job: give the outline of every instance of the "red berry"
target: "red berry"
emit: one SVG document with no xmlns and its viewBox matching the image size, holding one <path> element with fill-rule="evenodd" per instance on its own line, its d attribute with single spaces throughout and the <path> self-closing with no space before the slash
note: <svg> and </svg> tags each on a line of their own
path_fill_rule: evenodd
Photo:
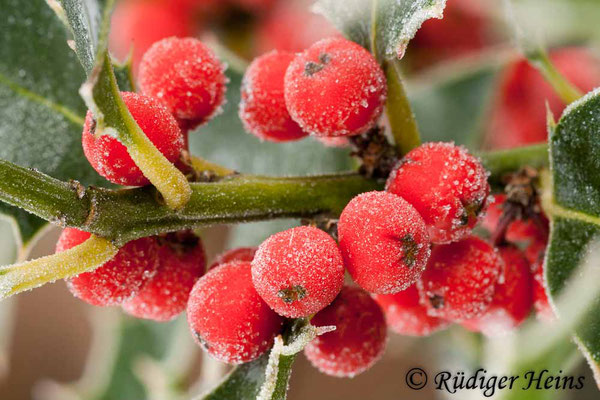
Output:
<svg viewBox="0 0 600 400">
<path fill-rule="evenodd" d="M 270 237 L 261 244 L 252 262 L 252 279 L 258 293 L 273 310 L 281 315 L 291 318 L 305 317 L 315 313 L 327 306 L 333 301 L 343 286 L 344 276 L 344 268 L 341 254 L 335 241 L 325 232 L 316 228 L 307 226 L 301 226 L 278 233 Z"/>
<path fill-rule="evenodd" d="M 195 30 L 187 8 L 178 7 L 170 4 L 172 0 L 164 1 L 131 0 L 127 1 L 119 1 L 112 16 L 110 35 L 110 50 L 120 59 L 124 59 L 133 48 L 133 57 L 134 71 L 137 71 L 137 66 L 144 52 L 155 42 L 164 38 L 175 36 L 179 37 L 194 36 Z"/>
<path fill-rule="evenodd" d="M 471 330 L 481 332 L 488 336 L 497 336 L 505 334 L 517 327 L 529 316 L 533 303 L 532 293 L 533 285 L 533 279 L 528 262 L 521 250 L 514 246 L 509 245 L 500 247 L 499 252 L 504 262 L 504 272 L 497 284 L 491 305 L 482 316 L 464 321 L 462 325 Z"/>
<path fill-rule="evenodd" d="M 561 115 L 565 105 L 550 85 L 536 69 L 530 65 L 526 58 L 515 62 L 508 66 L 502 75 L 499 87 L 499 92 L 494 106 L 490 125 L 486 135 L 486 141 L 489 148 L 508 148 L 547 141 L 547 103 L 557 119 Z M 586 50 L 581 48 L 564 48 L 550 52 L 550 57 L 557 69 L 571 82 L 585 93 L 592 90 L 600 84 L 600 62 L 596 57 Z"/>
<path fill-rule="evenodd" d="M 318 370 L 328 375 L 339 377 L 353 377 L 367 370 L 380 358 L 384 351 L 387 337 L 385 318 L 379 306 L 368 293 L 359 288 L 353 287 L 344 287 L 333 303 L 315 315 L 311 322 L 314 326 L 336 326 L 336 330 L 319 336 L 307 345 L 305 349 L 305 355 Z"/>
<path fill-rule="evenodd" d="M 253 259 L 258 248 L 256 247 L 242 247 L 238 248 L 231 249 L 223 253 L 216 257 L 212 264 L 209 266 L 208 270 L 213 269 L 223 264 L 234 262 L 252 262 Z"/>
<path fill-rule="evenodd" d="M 196 281 L 205 271 L 205 256 L 200 238 L 190 231 L 183 231 L 156 238 L 160 245 L 158 252 L 158 268 L 156 273 L 134 297 L 121 304 L 126 312 L 136 317 L 160 321 L 169 321 L 185 310 L 190 293 Z"/>
<path fill-rule="evenodd" d="M 384 311 L 388 326 L 395 332 L 402 335 L 419 336 L 427 336 L 437 331 L 447 327 L 449 323 L 438 318 L 432 317 L 427 314 L 427 308 L 421 304 L 418 290 L 414 284 L 408 288 L 395 294 L 381 295 L 376 295 L 375 299 Z"/>
<path fill-rule="evenodd" d="M 197 342 L 210 354 L 221 361 L 233 364 L 240 364 L 254 360 L 267 351 L 282 328 L 283 318 L 273 312 L 257 293 L 252 283 L 250 262 L 233 262 L 219 267 L 210 271 L 197 281 L 190 295 L 187 310 L 188 323 Z"/>
<path fill-rule="evenodd" d="M 548 221 L 544 214 L 540 214 L 539 219 L 540 227 L 536 222 L 531 219 L 526 220 L 518 219 L 511 222 L 508 227 L 505 238 L 510 242 L 523 242 L 530 243 L 548 236 Z M 491 233 L 495 231 L 504 209 L 506 206 L 506 195 L 502 194 L 497 194 L 493 196 L 493 201 L 490 201 L 485 216 L 482 220 L 482 226 Z"/>
<path fill-rule="evenodd" d="M 143 238 L 128 243 L 121 248 L 115 257 L 93 271 L 81 273 L 67 281 L 68 286 L 73 295 L 93 305 L 100 306 L 106 306 L 117 305 L 139 292 L 155 273 L 158 266 L 158 246 L 154 238 Z M 63 252 L 84 242 L 90 237 L 90 233 L 71 228 L 65 228 L 61 234 L 56 246 L 56 253 Z"/>
<path fill-rule="evenodd" d="M 382 294 L 395 293 L 407 288 L 418 280 L 425 268 L 430 253 L 429 240 L 425 223 L 415 208 L 399 196 L 384 192 L 368 192 L 355 197 L 344 209 L 339 219 L 338 228 L 339 244 L 344 260 L 344 264 L 356 283 L 369 292 Z"/>
<path fill-rule="evenodd" d="M 295 57 L 293 53 L 273 51 L 255 59 L 245 73 L 242 85 L 239 115 L 247 131 L 262 139 L 278 142 L 301 139 L 307 135 L 291 117 L 286 107 L 284 95 L 284 77 L 290 63 Z"/>
<path fill-rule="evenodd" d="M 429 315 L 452 321 L 460 321 L 483 315 L 492 300 L 494 294 L 496 283 L 504 267 L 502 258 L 496 252 L 492 246 L 477 237 L 472 236 L 450 244 L 434 246 L 431 256 L 426 269 L 418 283 L 421 301 L 427 308 Z"/>
<path fill-rule="evenodd" d="M 310 12 L 306 1 L 285 1 L 279 3 L 277 6 L 257 27 L 256 38 L 258 55 L 274 50 L 286 51 L 295 53 L 303 51 L 319 40 L 339 34 L 335 28 L 323 16 Z"/>
<path fill-rule="evenodd" d="M 182 38 L 170 37 L 153 44 L 143 57 L 139 68 L 139 85 L 142 92 L 159 100 L 171 111 L 176 118 L 183 120 L 190 126 L 196 126 L 211 119 L 219 110 L 224 100 L 226 85 L 226 79 L 223 66 L 211 49 L 195 38 Z"/>
<path fill-rule="evenodd" d="M 276 0 L 232 0 L 232 3 L 247 10 L 252 11 L 263 11 L 273 6 Z"/>
<path fill-rule="evenodd" d="M 409 152 L 398 164 L 388 179 L 386 189 L 390 192 L 402 197 L 416 208 L 423 218 L 428 228 L 431 241 L 437 244 L 452 242 L 469 235 L 485 208 L 490 189 L 487 179 L 487 173 L 477 158 L 469 154 L 465 148 L 449 143 L 426 143 Z"/>
<path fill-rule="evenodd" d="M 85 121 L 82 137 L 83 148 L 85 155 L 92 166 L 98 173 L 113 183 L 131 186 L 142 186 L 150 183 L 131 158 L 126 147 L 115 138 L 109 135 L 96 136 L 96 122 L 91 112 L 88 111 Z M 129 111 L 141 129 L 162 154 L 171 162 L 175 162 L 180 156 L 183 146 L 183 135 L 172 115 L 160 104 L 152 98 L 134 93 L 122 92 L 121 96 Z"/>
<path fill-rule="evenodd" d="M 297 55 L 288 68 L 285 78 L 285 98 L 288 109 L 292 117 L 305 131 L 320 136 L 344 136 L 361 134 L 373 126 L 382 112 L 387 92 L 386 80 L 383 71 L 370 53 L 357 44 L 342 38 L 332 38 L 319 41 L 302 53 Z"/>
<path fill-rule="evenodd" d="M 545 283 L 544 272 L 544 261 L 542 256 L 536 263 L 532 265 L 533 277 L 534 277 L 533 284 L 533 299 L 537 317 L 543 321 L 554 321 L 556 317 L 548 296 Z"/>
</svg>

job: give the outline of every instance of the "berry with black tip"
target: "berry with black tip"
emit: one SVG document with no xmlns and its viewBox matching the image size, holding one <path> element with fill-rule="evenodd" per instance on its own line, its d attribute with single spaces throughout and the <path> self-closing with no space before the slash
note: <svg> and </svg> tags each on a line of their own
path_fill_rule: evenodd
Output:
<svg viewBox="0 0 600 400">
<path fill-rule="evenodd" d="M 269 306 L 279 314 L 291 318 L 306 317 L 319 311 L 331 303 L 342 288 L 344 279 L 344 267 L 342 257 L 336 242 L 328 234 L 321 230 L 310 226 L 301 226 L 281 232 L 271 236 L 260 245 L 252 262 L 252 278 L 257 291 Z"/>
<path fill-rule="evenodd" d="M 431 241 L 437 244 L 447 243 L 458 240 L 468 235 L 486 209 L 490 187 L 487 181 L 487 174 L 480 161 L 463 147 L 441 142 L 439 143 L 426 143 L 410 151 L 397 165 L 388 179 L 386 187 L 387 191 L 402 197 L 416 208 L 423 218 L 428 228 Z"/>
<path fill-rule="evenodd" d="M 414 207 L 402 198 L 391 193 L 374 191 L 362 194 L 356 197 L 346 206 L 341 215 L 338 224 L 339 245 L 344 259 L 344 263 L 355 282 L 369 292 L 382 294 L 395 293 L 407 288 L 418 280 L 425 268 L 430 252 L 430 243 L 425 223 Z"/>
<path fill-rule="evenodd" d="M 305 131 L 318 136 L 348 136 L 361 134 L 374 126 L 383 109 L 387 94 L 386 78 L 380 66 L 370 53 L 359 45 L 346 39 L 336 37 L 319 41 L 302 53 L 298 54 L 289 66 L 285 78 L 285 98 L 287 107 L 292 117 Z"/>
</svg>

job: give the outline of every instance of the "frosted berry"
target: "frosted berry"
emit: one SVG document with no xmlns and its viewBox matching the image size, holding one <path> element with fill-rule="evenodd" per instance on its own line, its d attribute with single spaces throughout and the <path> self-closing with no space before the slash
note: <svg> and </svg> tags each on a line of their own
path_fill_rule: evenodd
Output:
<svg viewBox="0 0 600 400">
<path fill-rule="evenodd" d="M 499 92 L 492 109 L 491 121 L 486 134 L 486 145 L 490 148 L 508 148 L 547 141 L 548 136 L 547 125 L 547 105 L 556 117 L 560 116 L 566 106 L 550 85 L 539 72 L 525 58 L 508 65 L 502 74 L 499 85 Z M 550 51 L 550 58 L 558 70 L 572 83 L 585 94 L 600 85 L 600 61 L 590 52 L 582 48 L 570 47 Z"/>
<path fill-rule="evenodd" d="M 262 54 L 274 50 L 286 51 L 295 53 L 303 51 L 319 40 L 338 34 L 339 34 L 329 21 L 323 16 L 310 11 L 306 1 L 284 1 L 278 3 L 274 10 L 267 15 L 261 23 L 257 25 L 256 39 L 257 45 L 257 53 Z"/>
<path fill-rule="evenodd" d="M 452 242 L 469 235 L 481 215 L 485 210 L 490 187 L 487 181 L 487 173 L 477 158 L 468 153 L 465 148 L 449 143 L 426 143 L 411 151 L 400 161 L 388 179 L 386 189 L 390 192 L 402 197 L 416 208 L 423 218 L 428 228 L 431 241 L 436 244 Z"/>
<path fill-rule="evenodd" d="M 82 137 L 83 148 L 85 155 L 92 166 L 98 173 L 113 183 L 131 186 L 142 186 L 150 183 L 134 162 L 128 152 L 126 147 L 115 138 L 109 135 L 96 136 L 96 122 L 91 112 L 88 111 L 85 121 Z M 129 111 L 145 135 L 170 162 L 175 162 L 180 156 L 183 146 L 183 135 L 172 115 L 159 103 L 152 98 L 134 93 L 122 92 L 121 96 Z"/>
<path fill-rule="evenodd" d="M 341 254 L 335 241 L 325 232 L 316 228 L 308 226 L 301 226 L 281 232 L 271 236 L 260 245 L 252 263 L 252 279 L 257 291 L 269 306 L 279 314 L 291 318 L 305 317 L 315 313 L 322 309 L 332 302 L 343 286 L 344 276 L 344 268 Z"/>
<path fill-rule="evenodd" d="M 344 209 L 339 219 L 338 228 L 339 246 L 347 269 L 356 283 L 369 292 L 382 294 L 395 293 L 405 289 L 417 281 L 425 268 L 430 252 L 430 245 L 425 223 L 415 208 L 399 196 L 384 192 L 368 192 L 355 197 Z"/>
<path fill-rule="evenodd" d="M 205 259 L 204 250 L 200 238 L 190 231 L 183 231 L 175 233 L 170 233 L 156 238 L 160 246 L 158 252 L 158 268 L 155 274 L 134 297 L 124 302 L 121 307 L 128 313 L 136 317 L 160 321 L 169 321 L 185 310 L 190 293 L 196 281 L 205 271 Z"/>
<path fill-rule="evenodd" d="M 285 98 L 288 109 L 293 119 L 307 132 L 320 136 L 345 136 L 361 134 L 373 126 L 382 112 L 387 92 L 386 80 L 383 71 L 370 53 L 357 44 L 342 38 L 331 38 L 319 41 L 295 58 L 291 63 L 285 77 Z"/>
<path fill-rule="evenodd" d="M 216 257 L 212 264 L 208 267 L 209 270 L 213 269 L 223 264 L 234 262 L 252 262 L 258 247 L 241 247 L 237 248 L 231 249 L 223 253 Z"/>
<path fill-rule="evenodd" d="M 223 103 L 226 87 L 226 79 L 223 66 L 211 49 L 195 38 L 182 38 L 170 37 L 153 44 L 144 55 L 140 64 L 138 81 L 142 93 L 154 97 L 165 105 L 177 119 L 185 121 L 189 127 L 193 127 L 209 120 L 219 111 Z"/>
<path fill-rule="evenodd" d="M 172 4 L 172 0 L 166 1 L 129 0 L 118 2 L 111 19 L 110 42 L 110 48 L 112 53 L 121 60 L 126 58 L 133 48 L 133 63 L 135 72 L 144 52 L 155 42 L 164 38 L 176 36 L 181 37 L 193 36 L 197 28 L 194 26 L 189 9 Z"/>
<path fill-rule="evenodd" d="M 375 299 L 384 311 L 389 328 L 396 333 L 401 335 L 418 336 L 427 336 L 437 331 L 447 327 L 449 323 L 441 319 L 427 315 L 427 308 L 421 304 L 418 290 L 414 284 L 408 288 L 395 294 L 376 295 Z"/>
<path fill-rule="evenodd" d="M 247 131 L 262 139 L 277 142 L 297 140 L 307 135 L 291 117 L 286 107 L 284 95 L 284 77 L 289 64 L 295 57 L 293 53 L 274 51 L 255 59 L 246 71 L 243 79 L 239 115 Z"/>
<path fill-rule="evenodd" d="M 143 238 L 128 243 L 120 249 L 115 257 L 93 271 L 85 272 L 67 280 L 68 287 L 75 296 L 93 305 L 100 306 L 106 306 L 117 305 L 130 298 L 143 288 L 156 272 L 158 265 L 158 244 L 153 238 Z M 56 246 L 56 253 L 65 251 L 86 241 L 90 237 L 90 233 L 71 228 L 65 228 L 61 234 Z"/>
<path fill-rule="evenodd" d="M 332 304 L 315 315 L 311 322 L 314 326 L 336 326 L 336 330 L 319 336 L 307 345 L 305 349 L 305 355 L 318 370 L 328 375 L 339 377 L 353 377 L 367 370 L 380 358 L 384 351 L 387 337 L 387 330 L 384 316 L 379 306 L 368 293 L 357 287 L 344 287 L 339 295 Z"/>
<path fill-rule="evenodd" d="M 429 315 L 452 321 L 460 321 L 483 315 L 492 300 L 496 284 L 504 267 L 504 263 L 493 247 L 486 242 L 476 237 L 472 236 L 450 244 L 434 246 L 428 265 L 418 284 L 422 304 L 427 307 Z"/>
<path fill-rule="evenodd" d="M 499 248 L 499 252 L 504 262 L 504 271 L 496 287 L 492 302 L 483 315 L 476 318 L 464 321 L 463 325 L 471 330 L 483 333 L 488 336 L 499 336 L 508 333 L 518 326 L 529 316 L 533 303 L 533 277 L 530 270 L 530 266 L 522 251 L 512 245 L 507 245 Z"/>
<path fill-rule="evenodd" d="M 187 310 L 188 323 L 197 342 L 211 355 L 221 361 L 232 364 L 240 364 L 254 360 L 270 348 L 275 336 L 280 332 L 284 319 L 273 312 L 257 293 L 252 283 L 250 262 L 234 262 L 228 264 L 224 264 L 210 271 L 197 281 L 190 295 Z"/>
</svg>

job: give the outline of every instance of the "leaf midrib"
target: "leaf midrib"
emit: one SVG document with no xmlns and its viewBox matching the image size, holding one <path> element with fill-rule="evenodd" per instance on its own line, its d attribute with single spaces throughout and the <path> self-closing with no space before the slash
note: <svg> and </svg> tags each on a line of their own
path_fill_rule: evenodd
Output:
<svg viewBox="0 0 600 400">
<path fill-rule="evenodd" d="M 46 98 L 41 95 L 30 90 L 18 84 L 0 72 L 0 83 L 4 85 L 19 95 L 44 106 L 60 114 L 73 123 L 82 126 L 84 125 L 84 119 L 75 112 L 69 108 Z"/>
</svg>

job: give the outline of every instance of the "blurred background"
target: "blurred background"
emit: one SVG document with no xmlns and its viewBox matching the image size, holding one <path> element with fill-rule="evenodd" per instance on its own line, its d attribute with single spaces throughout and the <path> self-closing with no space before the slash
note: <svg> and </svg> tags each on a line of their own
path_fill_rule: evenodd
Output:
<svg viewBox="0 0 600 400">
<path fill-rule="evenodd" d="M 0 302 L 0 400 L 88 400 L 187 399 L 213 386 L 228 368 L 202 355 L 192 340 L 184 316 L 166 325 L 129 318 L 118 309 L 94 308 L 74 298 L 61 281 Z M 449 0 L 444 19 L 427 21 L 410 45 L 402 64 L 407 90 L 425 140 L 454 141 L 474 149 L 504 148 L 546 140 L 545 101 L 558 116 L 564 107 L 537 71 L 527 65 L 521 53 L 523 43 L 515 41 L 515 27 L 508 20 L 506 2 L 495 0 Z M 110 46 L 113 53 L 119 60 L 131 56 L 134 76 L 140 57 L 153 42 L 169 36 L 198 36 L 211 45 L 228 65 L 228 101 L 221 116 L 190 134 L 191 152 L 243 172 L 274 175 L 327 173 L 351 169 L 353 165 L 345 141 L 321 142 L 310 137 L 296 143 L 276 144 L 263 142 L 245 133 L 237 115 L 241 77 L 246 64 L 256 56 L 275 48 L 297 52 L 322 38 L 339 34 L 323 17 L 311 13 L 309 0 L 121 0 L 114 12 Z M 473 370 L 482 365 L 495 374 L 514 364 L 499 362 L 499 353 L 511 353 L 511 338 L 488 340 L 455 326 L 430 338 L 418 339 L 391 335 L 388 349 L 382 361 L 369 371 L 353 379 L 336 379 L 320 374 L 300 355 L 293 371 L 289 400 L 322 400 L 483 398 L 477 390 L 451 396 L 432 390 L 432 384 L 419 391 L 408 390 L 403 377 L 410 368 L 419 367 L 430 373 L 445 370 Z M 599 35 L 600 3 L 596 0 L 514 0 L 510 12 L 519 23 L 520 34 L 547 47 L 557 68 L 585 92 L 600 85 L 600 64 L 596 58 Z M 214 227 L 200 231 L 210 259 L 223 250 L 238 246 L 255 246 L 271 234 L 299 223 L 286 220 L 229 227 Z M 540 399 L 599 399 L 599 395 L 588 366 L 568 338 L 555 346 L 563 353 L 559 359 L 547 358 L 535 368 L 555 368 L 573 376 L 586 376 L 583 390 L 558 391 Z M 0 229 L 0 261 L 7 265 L 17 259 L 37 257 L 53 253 L 59 230 L 47 229 L 24 250 L 19 250 L 9 222 L 2 222 Z M 533 315 L 528 325 L 541 325 Z"/>
</svg>

